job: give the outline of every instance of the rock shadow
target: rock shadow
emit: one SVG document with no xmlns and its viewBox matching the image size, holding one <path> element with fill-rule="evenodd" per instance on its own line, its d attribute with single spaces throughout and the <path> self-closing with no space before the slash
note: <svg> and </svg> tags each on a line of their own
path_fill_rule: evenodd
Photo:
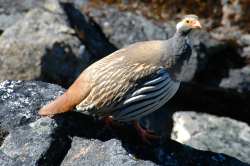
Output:
<svg viewBox="0 0 250 166">
<path fill-rule="evenodd" d="M 137 134 L 134 128 L 126 124 L 114 125 L 111 127 L 106 126 L 102 120 L 98 120 L 92 117 L 76 112 L 70 112 L 62 115 L 59 115 L 54 118 L 57 122 L 64 133 L 70 137 L 75 137 L 75 136 L 88 139 L 97 139 L 102 141 L 106 141 L 112 139 L 117 139 L 121 141 L 124 148 L 129 154 L 133 154 L 136 158 L 144 160 L 148 160 L 152 161 L 157 164 L 162 165 L 170 164 L 167 162 L 174 162 L 175 165 L 218 165 L 223 164 L 227 165 L 233 162 L 237 163 L 240 165 L 245 165 L 242 162 L 229 156 L 222 154 L 211 152 L 198 150 L 188 146 L 184 145 L 165 137 L 163 139 L 157 140 L 152 141 L 151 144 L 143 143 L 140 138 Z"/>
</svg>

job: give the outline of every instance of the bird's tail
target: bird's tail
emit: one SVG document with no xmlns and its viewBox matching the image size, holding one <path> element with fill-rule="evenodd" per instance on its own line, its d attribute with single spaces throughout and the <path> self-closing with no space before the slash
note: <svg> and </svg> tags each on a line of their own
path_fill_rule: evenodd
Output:
<svg viewBox="0 0 250 166">
<path fill-rule="evenodd" d="M 39 115 L 45 116 L 49 116 L 62 113 L 70 111 L 74 109 L 75 105 L 71 102 L 70 101 L 70 97 L 67 93 L 67 92 L 65 93 L 64 94 L 60 96 L 55 100 L 50 103 L 49 103 L 41 108 L 39 111 Z"/>
<path fill-rule="evenodd" d="M 39 115 L 46 116 L 51 116 L 57 114 L 63 113 L 65 112 L 72 111 L 76 105 L 77 105 L 89 94 L 90 90 L 88 82 L 83 73 L 78 78 L 63 95 L 60 96 L 52 102 L 46 105 L 39 110 Z"/>
</svg>

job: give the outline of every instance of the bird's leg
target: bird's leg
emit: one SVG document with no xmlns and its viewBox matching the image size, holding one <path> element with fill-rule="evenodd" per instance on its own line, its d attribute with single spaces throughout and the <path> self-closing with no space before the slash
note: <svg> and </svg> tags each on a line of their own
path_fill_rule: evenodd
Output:
<svg viewBox="0 0 250 166">
<path fill-rule="evenodd" d="M 150 139 L 158 139 L 161 137 L 159 136 L 158 136 L 147 130 L 141 127 L 141 126 L 138 121 L 133 121 L 133 123 L 132 121 L 133 125 L 137 131 L 141 138 L 143 142 L 149 143 L 150 145 Z"/>
<path fill-rule="evenodd" d="M 114 120 L 112 116 L 105 116 L 107 117 L 103 117 L 102 119 L 105 125 L 112 128 L 119 128 L 120 126 L 120 124 L 116 121 Z"/>
<path fill-rule="evenodd" d="M 102 119 L 105 125 L 109 126 L 113 126 L 114 124 L 112 116 L 105 116 L 107 117 L 103 117 Z"/>
</svg>

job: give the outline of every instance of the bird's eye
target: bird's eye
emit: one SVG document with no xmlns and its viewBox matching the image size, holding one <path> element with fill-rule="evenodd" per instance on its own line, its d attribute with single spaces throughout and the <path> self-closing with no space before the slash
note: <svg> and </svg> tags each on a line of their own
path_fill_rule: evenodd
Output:
<svg viewBox="0 0 250 166">
<path fill-rule="evenodd" d="M 189 23 L 191 21 L 187 20 L 186 19 L 186 23 Z"/>
</svg>

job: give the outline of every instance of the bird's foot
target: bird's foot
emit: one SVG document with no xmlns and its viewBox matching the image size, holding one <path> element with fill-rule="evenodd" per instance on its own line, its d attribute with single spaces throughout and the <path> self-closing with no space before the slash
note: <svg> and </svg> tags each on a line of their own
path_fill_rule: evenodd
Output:
<svg viewBox="0 0 250 166">
<path fill-rule="evenodd" d="M 160 136 L 154 134 L 154 132 L 148 130 L 141 127 L 142 126 L 138 123 L 140 122 L 135 121 L 134 120 L 133 125 L 137 131 L 141 138 L 144 143 L 151 144 L 151 140 L 160 139 Z"/>
<path fill-rule="evenodd" d="M 115 122 L 112 116 L 105 116 L 107 117 L 103 117 L 102 120 L 104 122 L 105 126 L 113 128 L 119 128 L 120 125 L 119 124 L 116 120 Z"/>
</svg>

